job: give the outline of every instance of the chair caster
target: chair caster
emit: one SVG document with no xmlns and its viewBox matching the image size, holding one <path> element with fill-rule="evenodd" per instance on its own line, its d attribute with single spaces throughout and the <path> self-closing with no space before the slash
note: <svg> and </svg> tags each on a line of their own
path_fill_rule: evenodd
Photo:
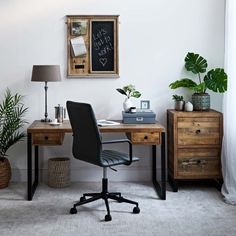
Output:
<svg viewBox="0 0 236 236">
<path fill-rule="evenodd" d="M 77 214 L 77 209 L 74 207 L 70 209 L 70 214 Z"/>
<path fill-rule="evenodd" d="M 86 200 L 86 199 L 83 195 L 80 199 L 80 202 L 82 202 Z"/>
<path fill-rule="evenodd" d="M 137 206 L 133 208 L 133 213 L 135 214 L 139 214 L 140 212 L 140 208 Z"/>
<path fill-rule="evenodd" d="M 105 215 L 105 221 L 111 221 L 112 219 L 111 215 Z"/>
</svg>

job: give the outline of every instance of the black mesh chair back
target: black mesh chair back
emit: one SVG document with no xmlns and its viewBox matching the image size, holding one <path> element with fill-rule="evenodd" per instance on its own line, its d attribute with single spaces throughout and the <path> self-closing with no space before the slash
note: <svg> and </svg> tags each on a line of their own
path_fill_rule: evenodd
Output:
<svg viewBox="0 0 236 236">
<path fill-rule="evenodd" d="M 97 165 L 101 166 L 100 154 L 102 150 L 101 137 L 97 126 L 97 122 L 92 108 L 90 104 L 67 101 L 67 107 L 68 113 L 72 128 L 73 134 L 73 146 L 72 150 L 75 158 Z"/>
</svg>

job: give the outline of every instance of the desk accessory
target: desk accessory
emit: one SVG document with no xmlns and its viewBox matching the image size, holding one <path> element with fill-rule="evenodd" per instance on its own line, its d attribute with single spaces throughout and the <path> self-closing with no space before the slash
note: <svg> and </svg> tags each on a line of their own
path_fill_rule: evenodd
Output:
<svg viewBox="0 0 236 236">
<path fill-rule="evenodd" d="M 122 115 L 123 119 L 123 123 L 128 124 L 153 124 L 157 121 L 155 121 L 156 115 L 155 113 L 151 111 L 149 112 L 137 112 L 135 113 L 125 112 L 123 110 Z"/>
<path fill-rule="evenodd" d="M 44 113 L 45 118 L 40 120 L 43 122 L 50 122 L 52 121 L 48 118 L 47 105 L 47 91 L 48 89 L 47 82 L 54 82 L 61 81 L 60 66 L 58 65 L 34 65 L 33 68 L 31 81 L 38 82 L 45 82 L 45 88 L 44 86 L 45 92 L 45 115 Z"/>
<path fill-rule="evenodd" d="M 62 105 L 61 107 L 59 103 L 58 106 L 55 107 L 55 120 L 60 123 L 63 123 L 63 119 L 66 118 L 66 111 L 65 107 L 64 109 Z"/>
</svg>

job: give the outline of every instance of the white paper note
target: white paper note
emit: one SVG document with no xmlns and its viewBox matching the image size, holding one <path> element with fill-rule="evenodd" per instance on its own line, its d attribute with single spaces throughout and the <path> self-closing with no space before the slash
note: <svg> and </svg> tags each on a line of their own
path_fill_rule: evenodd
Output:
<svg viewBox="0 0 236 236">
<path fill-rule="evenodd" d="M 86 46 L 84 40 L 82 36 L 81 36 L 71 39 L 71 44 L 73 51 L 75 57 L 83 55 L 87 53 Z"/>
</svg>

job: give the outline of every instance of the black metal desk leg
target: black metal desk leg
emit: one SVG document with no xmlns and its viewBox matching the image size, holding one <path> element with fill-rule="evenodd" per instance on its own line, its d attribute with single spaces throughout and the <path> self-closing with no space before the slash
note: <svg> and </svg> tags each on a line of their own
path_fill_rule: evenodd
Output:
<svg viewBox="0 0 236 236">
<path fill-rule="evenodd" d="M 38 152 L 38 146 L 35 146 L 35 181 L 36 185 L 38 185 L 39 173 L 39 167 Z"/>
<path fill-rule="evenodd" d="M 165 200 L 166 198 L 166 160 L 165 153 L 166 155 L 165 148 L 165 132 L 162 132 L 162 136 L 161 141 L 162 139 L 161 148 L 161 178 L 162 184 L 161 182 L 162 188 L 162 199 Z"/>
<path fill-rule="evenodd" d="M 31 141 L 32 143 L 32 138 L 30 133 L 28 133 L 27 138 L 27 200 L 32 200 L 32 145 Z"/>
<path fill-rule="evenodd" d="M 35 176 L 34 174 L 35 179 L 33 183 L 32 176 L 32 137 L 31 133 L 28 133 L 27 138 L 27 189 L 28 187 L 27 194 L 27 200 L 31 201 L 35 192 L 36 189 L 38 185 L 38 170 L 39 172 L 38 163 L 38 146 L 35 146 Z"/>
<path fill-rule="evenodd" d="M 156 145 L 152 145 L 152 181 L 154 185 L 156 191 L 159 197 L 163 200 L 167 199 L 166 198 L 166 170 L 165 151 L 165 132 L 162 132 L 162 134 L 161 141 L 162 139 L 161 148 L 161 183 L 158 182 L 156 178 Z"/>
</svg>

